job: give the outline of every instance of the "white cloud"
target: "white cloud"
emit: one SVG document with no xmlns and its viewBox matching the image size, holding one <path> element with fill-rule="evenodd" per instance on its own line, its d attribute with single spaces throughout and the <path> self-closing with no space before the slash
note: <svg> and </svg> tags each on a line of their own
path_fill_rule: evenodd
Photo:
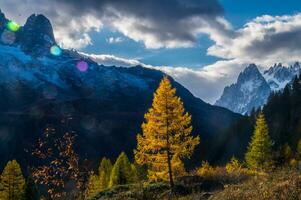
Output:
<svg viewBox="0 0 301 200">
<path fill-rule="evenodd" d="M 111 44 L 121 43 L 123 40 L 123 38 L 119 37 L 110 37 L 106 39 L 107 42 Z"/>
<path fill-rule="evenodd" d="M 60 17 L 55 19 L 54 22 L 57 25 L 54 28 L 55 37 L 56 39 L 62 47 L 67 48 L 72 48 L 79 49 L 91 44 L 93 43 L 89 34 L 91 31 L 95 31 L 99 32 L 103 26 L 102 22 L 94 16 L 89 14 L 81 17 L 77 17 L 67 18 L 70 16 L 64 16 L 61 13 L 62 17 L 61 15 Z M 60 22 L 62 21 L 57 22 L 55 21 L 59 19 L 68 19 L 69 24 L 67 25 L 63 23 Z"/>
<path fill-rule="evenodd" d="M 80 54 L 86 56 L 90 58 L 94 61 L 100 64 L 102 64 L 108 66 L 117 66 L 128 67 L 140 65 L 147 66 L 137 60 L 133 59 L 129 59 L 118 57 L 113 55 L 101 54 L 100 55 L 94 54 L 89 54 L 81 52 Z"/>
<path fill-rule="evenodd" d="M 49 18 L 53 25 L 55 38 L 62 47 L 67 48 L 72 48 L 79 49 L 93 43 L 90 36 L 90 31 L 100 31 L 103 26 L 102 21 L 94 15 L 88 13 L 81 15 L 71 14 L 65 6 L 53 1 L 48 1 L 42 2 L 35 0 L 26 0 L 22 1 L 16 0 L 9 1 L 0 1 L 0 7 L 7 17 L 16 21 L 21 24 L 24 24 L 27 17 L 34 13 L 42 14 Z"/>
<path fill-rule="evenodd" d="M 297 14 L 291 16 L 287 15 L 281 16 L 272 16 L 266 15 L 257 17 L 244 25 L 243 27 L 235 31 L 232 37 L 228 37 L 226 41 L 214 40 L 217 43 L 208 49 L 208 55 L 216 56 L 225 59 L 238 59 L 246 63 L 254 62 L 262 65 L 269 66 L 277 62 L 282 62 L 287 64 L 301 59 L 301 14 Z"/>
</svg>

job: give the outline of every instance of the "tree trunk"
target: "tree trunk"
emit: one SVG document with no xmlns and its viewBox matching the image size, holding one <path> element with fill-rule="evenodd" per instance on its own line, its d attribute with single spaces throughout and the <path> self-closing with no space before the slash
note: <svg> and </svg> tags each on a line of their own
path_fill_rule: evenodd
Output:
<svg viewBox="0 0 301 200">
<path fill-rule="evenodd" d="M 168 148 L 167 153 L 168 166 L 169 180 L 169 181 L 172 193 L 174 190 L 174 180 L 173 182 L 172 168 L 171 163 L 170 152 Z"/>
<path fill-rule="evenodd" d="M 170 146 L 169 139 L 169 121 L 167 116 L 166 121 L 166 131 L 167 153 L 168 170 L 169 176 L 169 181 L 171 189 L 172 194 L 174 190 L 174 185 L 173 178 L 171 162 Z M 166 96 L 165 101 L 166 113 L 168 117 L 168 101 Z"/>
</svg>

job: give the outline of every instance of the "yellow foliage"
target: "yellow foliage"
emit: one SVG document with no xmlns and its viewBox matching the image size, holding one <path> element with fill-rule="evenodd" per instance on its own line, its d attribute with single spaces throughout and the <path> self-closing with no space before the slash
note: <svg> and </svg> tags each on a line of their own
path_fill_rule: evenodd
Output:
<svg viewBox="0 0 301 200">
<path fill-rule="evenodd" d="M 293 158 L 293 159 L 290 160 L 290 163 L 289 163 L 291 167 L 296 168 L 297 168 L 298 164 L 297 160 Z"/>
<path fill-rule="evenodd" d="M 201 167 L 197 170 L 197 174 L 200 176 L 205 177 L 212 177 L 216 176 L 219 170 L 218 169 L 211 166 L 210 165 L 207 161 L 203 161 Z"/>
<path fill-rule="evenodd" d="M 171 172 L 176 178 L 186 173 L 183 162 L 182 164 L 182 159 L 186 158 L 190 158 L 194 150 L 195 146 L 199 144 L 199 137 L 195 137 L 191 136 L 192 129 L 191 122 L 191 116 L 185 111 L 183 103 L 180 98 L 176 96 L 176 89 L 172 87 L 170 82 L 167 77 L 164 77 L 154 95 L 152 106 L 145 115 L 145 121 L 142 125 L 142 134 L 138 134 L 137 139 L 137 148 L 134 152 L 136 162 L 140 165 L 146 164 L 148 167 L 148 178 L 151 180 L 169 180 L 169 170 L 168 165 L 171 164 Z"/>
<path fill-rule="evenodd" d="M 235 157 L 232 157 L 230 161 L 226 166 L 226 170 L 228 174 L 237 173 L 238 173 L 242 172 L 243 168 L 241 164 L 239 162 Z"/>
</svg>

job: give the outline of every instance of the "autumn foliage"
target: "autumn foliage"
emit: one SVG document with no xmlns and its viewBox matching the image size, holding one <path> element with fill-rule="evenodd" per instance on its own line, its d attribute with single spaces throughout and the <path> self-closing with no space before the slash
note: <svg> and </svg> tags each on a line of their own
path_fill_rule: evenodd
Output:
<svg viewBox="0 0 301 200">
<path fill-rule="evenodd" d="M 193 137 L 191 134 L 192 130 L 191 121 L 191 116 L 185 111 L 183 103 L 180 98 L 176 96 L 176 89 L 172 87 L 171 83 L 167 77 L 164 77 L 154 95 L 152 106 L 145 115 L 145 121 L 142 125 L 142 134 L 138 134 L 137 139 L 137 148 L 134 152 L 136 162 L 141 165 L 146 164 L 148 167 L 148 178 L 151 180 L 169 180 L 172 187 L 173 185 L 173 179 L 185 175 L 186 171 L 182 160 L 191 156 L 195 148 L 199 143 L 199 137 Z"/>
</svg>

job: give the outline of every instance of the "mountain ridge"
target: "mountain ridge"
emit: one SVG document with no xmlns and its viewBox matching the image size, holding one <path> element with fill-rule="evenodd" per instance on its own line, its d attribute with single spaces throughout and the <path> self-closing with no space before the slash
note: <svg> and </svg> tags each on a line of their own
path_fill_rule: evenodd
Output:
<svg viewBox="0 0 301 200">
<path fill-rule="evenodd" d="M 223 92 L 220 98 L 216 101 L 215 105 L 221 106 L 229 109 L 237 113 L 246 114 L 250 114 L 253 110 L 258 108 L 262 106 L 266 103 L 268 98 L 272 92 L 278 91 L 283 89 L 287 84 L 291 82 L 294 76 L 298 74 L 301 68 L 298 61 L 295 64 L 288 67 L 283 66 L 281 63 L 276 64 L 268 69 L 261 73 L 258 68 L 255 64 L 251 64 L 246 67 L 239 75 L 236 82 L 230 85 L 225 87 Z"/>
</svg>

